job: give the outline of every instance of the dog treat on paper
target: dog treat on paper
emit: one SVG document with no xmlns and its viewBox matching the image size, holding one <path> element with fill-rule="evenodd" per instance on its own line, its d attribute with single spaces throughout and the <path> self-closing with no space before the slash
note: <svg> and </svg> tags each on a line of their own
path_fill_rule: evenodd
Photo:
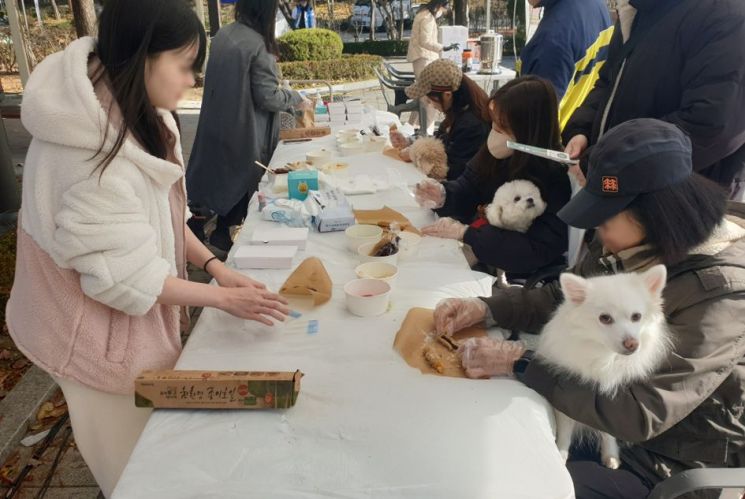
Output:
<svg viewBox="0 0 745 499">
<path fill-rule="evenodd" d="M 399 250 L 400 238 L 394 234 L 386 234 L 381 239 L 372 249 L 369 256 L 380 257 L 390 256 L 396 254 Z"/>
<path fill-rule="evenodd" d="M 392 224 L 396 223 L 400 226 L 401 230 L 421 235 L 420 231 L 401 213 L 386 206 L 381 209 L 373 210 L 354 210 L 355 217 L 358 224 L 377 225 L 388 229 Z"/>
<path fill-rule="evenodd" d="M 438 374 L 443 374 L 445 370 L 442 357 L 430 346 L 425 346 L 423 350 L 423 355 L 429 366 L 433 368 Z"/>
<path fill-rule="evenodd" d="M 312 297 L 315 306 L 321 305 L 329 301 L 332 295 L 332 290 L 333 284 L 326 270 L 319 258 L 312 257 L 303 261 L 288 278 L 280 290 L 279 294 L 286 296 L 295 295 L 308 296 Z"/>
<path fill-rule="evenodd" d="M 423 374 L 428 374 L 452 377 L 466 378 L 459 357 L 452 347 L 446 347 L 439 338 L 433 338 L 432 333 L 434 329 L 434 311 L 430 309 L 418 308 L 412 308 L 408 313 L 401 326 L 394 341 L 394 348 L 408 365 L 418 370 Z M 447 340 L 453 343 L 455 350 L 457 350 L 457 343 L 471 337 L 487 336 L 484 328 L 471 327 L 458 332 Z"/>
</svg>

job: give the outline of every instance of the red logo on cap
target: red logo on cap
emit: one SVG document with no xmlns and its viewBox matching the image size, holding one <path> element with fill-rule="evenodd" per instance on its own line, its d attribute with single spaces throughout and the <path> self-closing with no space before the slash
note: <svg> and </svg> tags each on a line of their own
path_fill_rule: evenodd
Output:
<svg viewBox="0 0 745 499">
<path fill-rule="evenodd" d="M 606 176 L 602 178 L 602 191 L 609 193 L 619 193 L 619 183 L 617 177 L 612 177 Z"/>
</svg>

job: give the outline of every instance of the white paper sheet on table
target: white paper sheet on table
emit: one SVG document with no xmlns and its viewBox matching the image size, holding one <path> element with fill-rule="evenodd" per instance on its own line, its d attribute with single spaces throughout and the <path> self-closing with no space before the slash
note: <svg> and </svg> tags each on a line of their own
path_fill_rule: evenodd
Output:
<svg viewBox="0 0 745 499">
<path fill-rule="evenodd" d="M 477 381 L 424 376 L 407 365 L 391 347 L 405 313 L 413 306 L 432 307 L 441 299 L 451 296 L 476 296 L 490 293 L 491 277 L 469 270 L 457 242 L 424 237 L 417 257 L 399 261 L 400 273 L 388 313 L 373 319 L 354 318 L 344 308 L 343 284 L 354 277 L 355 257 L 347 251 L 343 233 L 311 234 L 306 250 L 295 257 L 294 267 L 310 254 L 321 257 L 333 281 L 333 300 L 283 327 L 269 328 L 240 320 L 213 309 L 205 309 L 177 365 L 179 369 L 262 370 L 302 370 L 306 373 L 296 407 L 286 411 L 156 411 L 152 416 L 115 491 L 114 499 L 225 498 L 366 498 L 396 499 L 568 498 L 573 496 L 571 481 L 553 442 L 552 411 L 544 399 L 514 380 Z M 386 203 L 420 226 L 434 220 L 431 212 L 418 207 L 404 189 L 391 189 L 373 196 L 355 196 L 355 206 L 372 209 Z M 255 198 L 237 244 L 246 243 L 255 227 L 271 226 L 271 222 L 260 221 Z M 276 291 L 292 271 L 291 269 L 250 273 Z M 296 324 L 309 320 L 319 320 L 319 331 L 311 336 Z"/>
</svg>

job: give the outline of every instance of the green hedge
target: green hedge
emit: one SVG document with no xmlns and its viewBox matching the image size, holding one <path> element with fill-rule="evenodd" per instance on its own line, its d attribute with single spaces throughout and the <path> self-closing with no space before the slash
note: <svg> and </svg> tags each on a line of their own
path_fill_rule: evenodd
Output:
<svg viewBox="0 0 745 499">
<path fill-rule="evenodd" d="M 280 62 L 279 67 L 283 79 L 293 80 L 320 79 L 335 82 L 342 82 L 366 80 L 375 78 L 373 68 L 381 64 L 382 58 L 378 56 L 366 55 L 347 55 L 340 58 L 322 61 L 292 62 Z"/>
<path fill-rule="evenodd" d="M 285 62 L 300 61 L 320 61 L 333 59 L 337 59 L 342 56 L 343 43 L 340 36 L 336 33 L 330 30 L 315 28 L 313 29 L 302 29 L 289 32 L 278 39 L 278 43 L 280 54 L 280 60 Z"/>
<path fill-rule="evenodd" d="M 345 54 L 368 54 L 377 55 L 385 57 L 402 56 L 406 56 L 408 49 L 408 40 L 393 40 L 353 42 L 345 43 L 343 50 Z"/>
</svg>

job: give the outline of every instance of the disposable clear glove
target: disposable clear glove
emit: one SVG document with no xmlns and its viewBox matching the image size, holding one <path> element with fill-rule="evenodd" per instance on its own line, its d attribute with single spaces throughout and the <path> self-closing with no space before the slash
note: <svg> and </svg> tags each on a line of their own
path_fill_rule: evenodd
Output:
<svg viewBox="0 0 745 499">
<path fill-rule="evenodd" d="M 427 178 L 416 185 L 415 190 L 415 198 L 417 203 L 424 208 L 433 209 L 440 208 L 445 204 L 446 192 L 444 186 L 439 182 L 431 178 Z"/>
<path fill-rule="evenodd" d="M 462 240 L 467 229 L 467 226 L 449 217 L 445 217 L 440 219 L 434 224 L 425 227 L 421 230 L 424 235 L 447 239 Z"/>
<path fill-rule="evenodd" d="M 526 350 L 522 342 L 495 339 L 487 337 L 479 337 L 466 340 L 459 348 L 458 352 L 461 357 L 462 365 L 468 378 L 483 378 L 497 376 L 512 376 L 514 362 L 520 358 Z"/>
<path fill-rule="evenodd" d="M 479 323 L 485 320 L 488 311 L 486 303 L 480 299 L 476 298 L 449 298 L 439 302 L 436 307 L 434 313 L 434 320 L 436 332 L 440 335 L 444 335 L 451 336 L 455 333 L 465 328 Z"/>
</svg>

